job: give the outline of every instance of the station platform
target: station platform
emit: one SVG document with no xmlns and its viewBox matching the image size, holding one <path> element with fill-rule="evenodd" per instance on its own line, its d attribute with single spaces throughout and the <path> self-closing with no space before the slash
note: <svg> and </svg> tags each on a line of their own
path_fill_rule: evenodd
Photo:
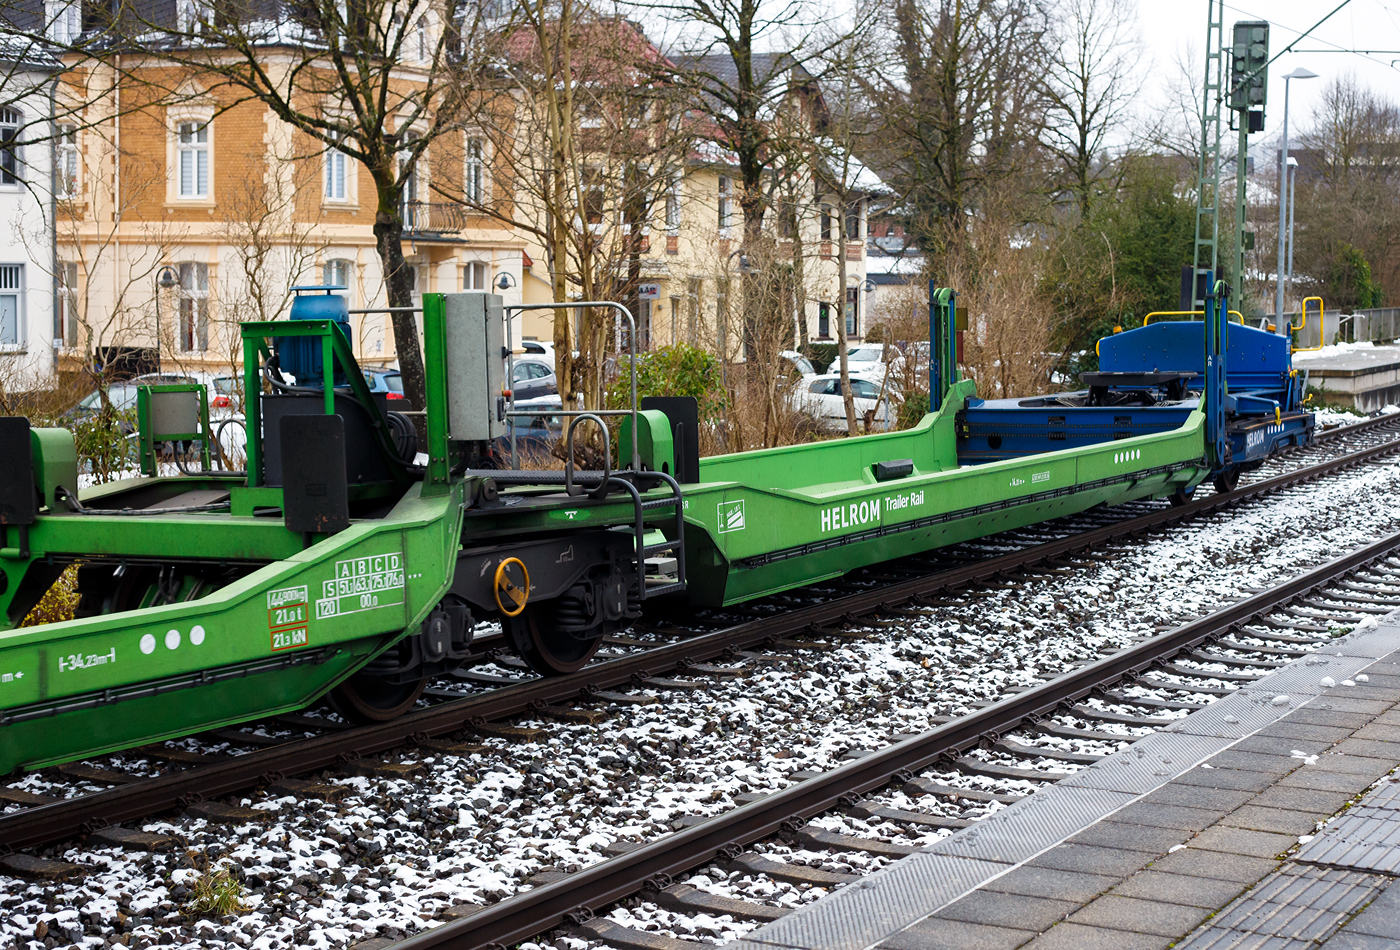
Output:
<svg viewBox="0 0 1400 950">
<path fill-rule="evenodd" d="M 1387 777 L 1400 763 L 1400 618 L 1399 612 L 1372 628 L 1348 635 L 1161 731 L 926 848 L 747 935 L 734 950 L 1159 950 L 1171 946 L 1185 950 L 1400 950 L 1400 776 Z"/>
<path fill-rule="evenodd" d="M 1391 404 L 1400 404 L 1400 345 L 1354 345 L 1330 346 L 1316 353 L 1300 352 L 1293 355 L 1296 369 L 1308 372 L 1308 387 L 1323 392 L 1326 403 L 1348 405 L 1362 412 L 1373 412 Z"/>
</svg>

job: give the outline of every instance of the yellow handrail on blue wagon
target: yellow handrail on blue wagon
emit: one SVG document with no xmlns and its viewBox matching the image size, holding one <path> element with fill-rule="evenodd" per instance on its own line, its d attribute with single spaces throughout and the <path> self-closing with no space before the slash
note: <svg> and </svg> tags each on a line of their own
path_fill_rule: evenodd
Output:
<svg viewBox="0 0 1400 950">
<path fill-rule="evenodd" d="M 1325 305 L 1322 298 L 1318 296 L 1305 297 L 1302 303 L 1301 323 L 1296 326 L 1290 325 L 1289 329 L 1295 332 L 1300 331 L 1307 325 L 1308 305 L 1309 301 L 1316 301 L 1318 305 L 1320 330 L 1319 331 L 1319 344 L 1315 347 L 1293 347 L 1292 352 L 1309 352 L 1322 349 L 1326 345 L 1325 334 Z"/>
</svg>

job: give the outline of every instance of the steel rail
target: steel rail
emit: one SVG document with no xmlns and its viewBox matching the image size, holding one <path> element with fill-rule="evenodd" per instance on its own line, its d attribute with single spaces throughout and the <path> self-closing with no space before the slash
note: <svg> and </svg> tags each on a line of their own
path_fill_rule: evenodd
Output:
<svg viewBox="0 0 1400 950">
<path fill-rule="evenodd" d="M 879 788 L 895 777 L 915 773 L 1032 719 L 1049 715 L 1125 678 L 1132 678 L 1160 662 L 1218 637 L 1338 577 L 1400 548 L 1400 533 L 1395 533 L 1265 591 L 907 740 L 886 747 L 793 786 L 540 887 L 486 907 L 468 917 L 415 935 L 393 945 L 393 950 L 481 950 L 511 946 L 565 922 L 581 923 L 594 915 L 592 911 L 632 895 L 649 884 L 665 888 L 671 878 L 769 836 L 797 828 L 799 822 L 842 804 L 843 799 Z"/>
<path fill-rule="evenodd" d="M 592 664 L 577 672 L 507 687 L 418 710 L 393 721 L 346 730 L 249 752 L 222 762 L 197 766 L 93 793 L 0 816 L 0 853 L 50 844 L 111 825 L 326 768 L 460 730 L 473 724 L 527 713 L 544 706 L 583 699 L 600 690 L 684 670 L 694 664 L 803 633 L 821 625 L 995 577 L 1109 541 L 1138 534 L 1330 474 L 1400 450 L 1398 439 L 1236 489 L 1227 495 L 1212 495 L 1000 556 L 707 633 L 638 654 Z M 1326 432 L 1329 436 L 1371 428 L 1387 420 L 1381 417 Z"/>
</svg>

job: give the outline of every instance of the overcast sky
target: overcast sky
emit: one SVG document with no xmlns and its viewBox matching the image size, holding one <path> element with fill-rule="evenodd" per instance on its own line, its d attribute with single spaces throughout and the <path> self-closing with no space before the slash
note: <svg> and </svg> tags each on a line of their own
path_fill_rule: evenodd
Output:
<svg viewBox="0 0 1400 950">
<path fill-rule="evenodd" d="M 1280 129 L 1283 104 L 1283 74 L 1301 66 L 1319 74 L 1320 78 L 1293 82 L 1289 110 L 1291 131 L 1308 115 L 1329 78 L 1351 71 L 1367 86 L 1400 102 L 1400 0 L 1353 0 L 1297 45 L 1300 50 L 1332 50 L 1326 53 L 1290 52 L 1270 66 L 1267 115 L 1270 138 Z M 1198 64 L 1204 51 L 1208 10 L 1207 0 L 1137 0 L 1138 15 L 1145 51 L 1143 94 L 1155 102 L 1178 69 L 1177 62 L 1192 47 Z M 1266 20 L 1270 22 L 1270 56 L 1278 52 L 1337 6 L 1340 0 L 1236 0 L 1225 5 L 1225 43 L 1230 43 L 1231 25 L 1238 20 Z M 1389 50 L 1365 56 L 1336 50 Z"/>
</svg>

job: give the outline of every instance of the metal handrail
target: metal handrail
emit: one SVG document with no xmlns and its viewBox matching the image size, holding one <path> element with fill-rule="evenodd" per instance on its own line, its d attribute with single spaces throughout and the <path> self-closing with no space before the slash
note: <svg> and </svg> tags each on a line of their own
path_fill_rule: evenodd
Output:
<svg viewBox="0 0 1400 950">
<path fill-rule="evenodd" d="M 1166 316 L 1183 316 L 1187 315 L 1196 316 L 1204 316 L 1204 311 L 1194 311 L 1160 311 L 1150 313 L 1144 317 L 1143 326 L 1147 326 L 1151 322 L 1153 317 Z M 1243 315 L 1238 311 L 1231 310 L 1227 312 L 1229 316 L 1237 317 L 1242 325 L 1245 321 Z"/>
<path fill-rule="evenodd" d="M 1317 301 L 1319 310 L 1319 344 L 1315 347 L 1293 347 L 1292 353 L 1320 351 L 1326 344 L 1325 333 L 1325 304 L 1320 296 L 1305 297 L 1302 303 L 1300 324 L 1296 326 L 1289 324 L 1290 331 L 1301 332 L 1307 324 L 1308 309 L 1307 305 L 1309 301 Z"/>
<path fill-rule="evenodd" d="M 630 468 L 635 471 L 641 470 L 638 436 L 638 407 L 636 370 L 637 358 L 637 338 L 635 318 L 626 306 L 612 301 L 583 301 L 571 303 L 546 303 L 505 306 L 507 342 L 507 378 L 511 385 L 509 415 L 515 413 L 515 399 L 513 385 L 513 364 L 514 360 L 511 315 L 529 310 L 544 309 L 551 310 L 600 307 L 613 309 L 621 313 L 627 320 L 629 327 L 630 372 L 630 392 L 631 402 L 629 410 L 593 410 L 592 415 L 630 415 L 632 420 L 631 433 L 632 448 Z M 515 446 L 515 436 L 513 428 L 510 434 L 512 468 L 518 467 Z"/>
<path fill-rule="evenodd" d="M 604 441 L 605 464 L 602 474 L 602 481 L 599 486 L 589 493 L 592 498 L 604 498 L 607 493 L 608 482 L 612 475 L 611 445 L 607 435 L 606 424 L 602 418 L 592 413 L 581 413 L 570 422 L 566 435 L 565 480 L 565 492 L 569 495 L 576 495 L 573 482 L 573 450 L 575 429 L 583 421 L 594 421 L 604 432 Z"/>
</svg>

